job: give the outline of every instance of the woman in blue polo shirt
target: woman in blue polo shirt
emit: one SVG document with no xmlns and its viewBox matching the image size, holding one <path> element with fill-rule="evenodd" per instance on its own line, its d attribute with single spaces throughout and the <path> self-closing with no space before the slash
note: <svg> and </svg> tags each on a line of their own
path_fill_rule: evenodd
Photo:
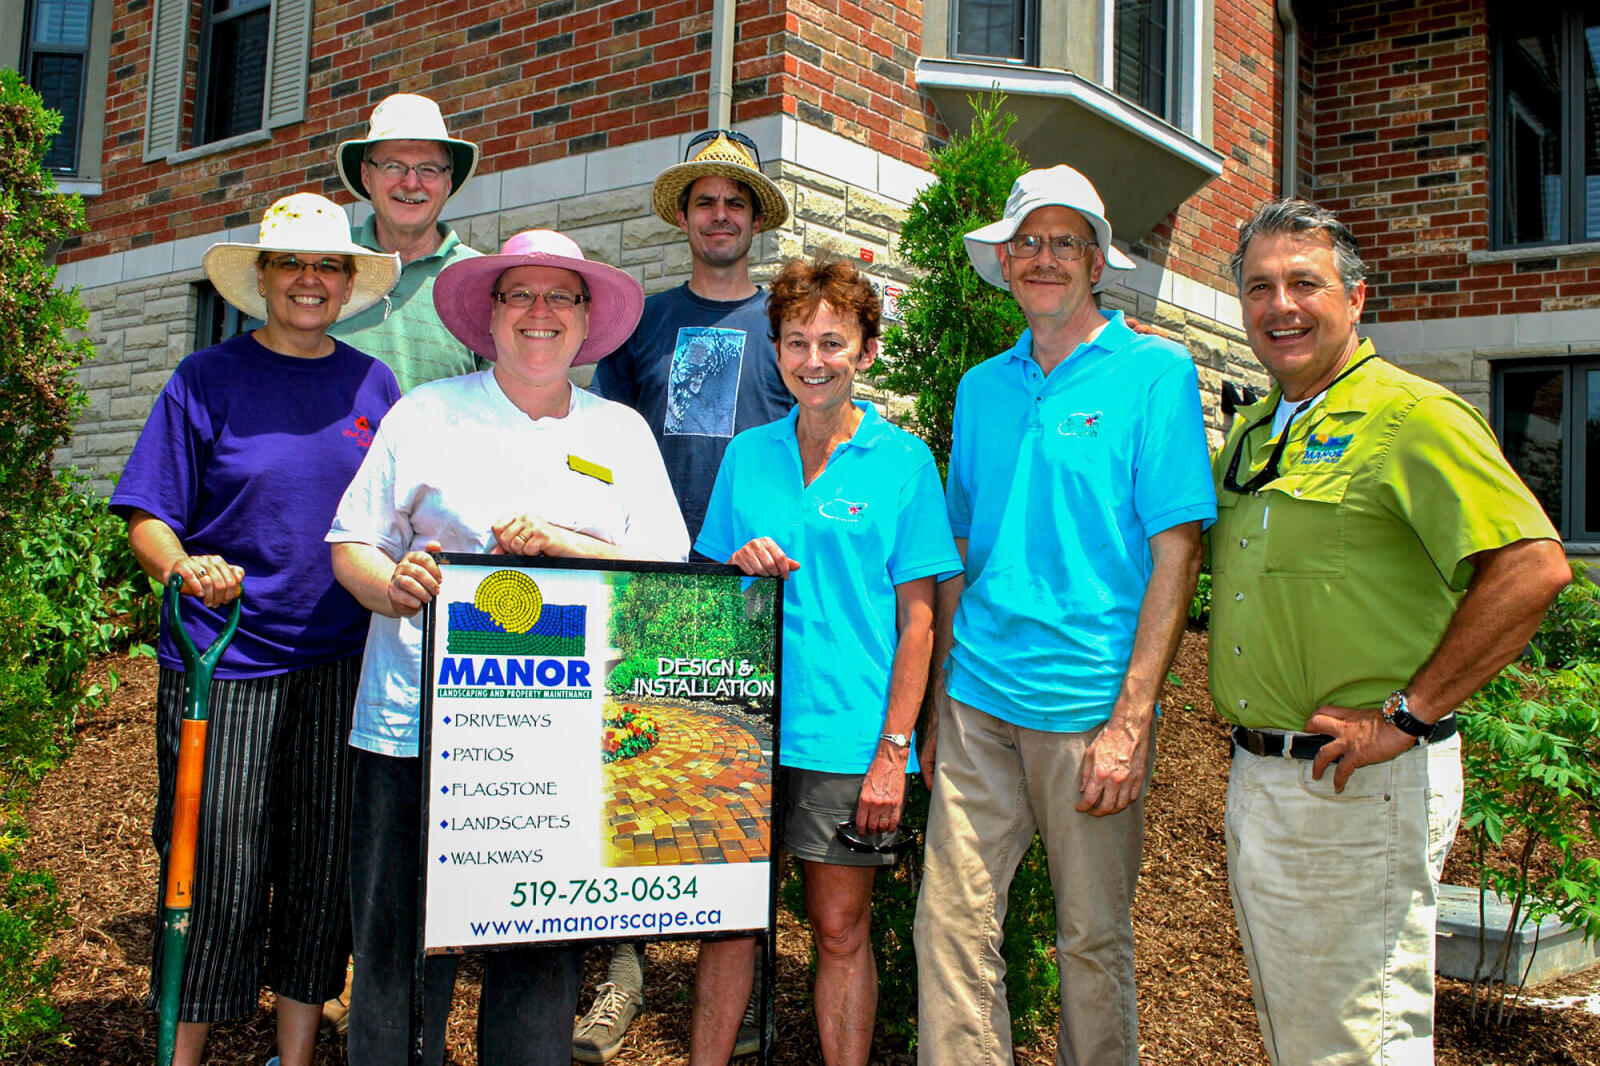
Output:
<svg viewBox="0 0 1600 1066">
<path fill-rule="evenodd" d="M 735 436 L 722 462 L 695 551 L 757 575 L 785 578 L 780 756 L 785 798 L 779 821 L 782 845 L 801 861 L 808 916 L 818 948 L 815 1006 L 824 1057 L 831 1064 L 867 1063 L 877 1000 L 877 976 L 869 938 L 871 890 L 877 866 L 894 862 L 893 855 L 846 843 L 897 830 L 908 774 L 917 768 L 909 739 L 924 695 L 930 665 L 935 584 L 961 571 L 934 460 L 923 442 L 885 421 L 871 404 L 852 400 L 853 377 L 871 366 L 877 354 L 881 304 L 870 285 L 847 260 L 791 260 L 771 282 L 768 311 L 781 377 L 798 402 L 787 418 Z M 753 970 L 753 940 L 704 943 L 697 980 L 694 1045 L 712 1061 L 725 1061 L 734 1039 Z"/>
</svg>

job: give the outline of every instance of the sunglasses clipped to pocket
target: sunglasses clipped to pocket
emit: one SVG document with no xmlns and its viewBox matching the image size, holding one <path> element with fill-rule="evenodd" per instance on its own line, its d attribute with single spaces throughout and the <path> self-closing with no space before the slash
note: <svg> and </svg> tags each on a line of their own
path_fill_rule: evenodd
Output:
<svg viewBox="0 0 1600 1066">
<path fill-rule="evenodd" d="M 889 854 L 898 857 L 906 853 L 916 844 L 917 834 L 913 828 L 903 823 L 892 833 L 863 836 L 857 832 L 853 820 L 839 822 L 834 836 L 837 841 L 853 852 L 873 854 Z"/>
</svg>

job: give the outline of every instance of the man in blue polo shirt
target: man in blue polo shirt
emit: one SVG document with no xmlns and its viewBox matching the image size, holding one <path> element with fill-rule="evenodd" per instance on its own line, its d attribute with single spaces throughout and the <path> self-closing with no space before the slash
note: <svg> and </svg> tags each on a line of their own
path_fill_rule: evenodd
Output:
<svg viewBox="0 0 1600 1066">
<path fill-rule="evenodd" d="M 1014 347 L 968 371 L 958 389 L 947 497 L 951 525 L 965 562 L 964 576 L 941 584 L 931 695 L 938 707 L 937 727 L 925 744 L 922 762 L 935 764 L 924 879 L 914 926 L 919 975 L 919 1061 L 923 1064 L 1010 1065 L 1012 1054 L 1001 958 L 1001 918 L 1011 878 L 1037 830 L 1047 849 L 1056 902 L 1061 1004 L 1058 1062 L 1101 1066 L 1138 1063 L 1131 906 L 1142 852 L 1144 788 L 1154 753 L 1155 700 L 1182 634 L 1199 569 L 1201 528 L 1216 517 L 1196 369 L 1181 346 L 1130 331 L 1120 314 L 1101 314 L 1092 293 L 1104 270 L 1134 266 L 1114 245 L 1100 196 L 1080 172 L 1061 166 L 1027 173 L 1014 184 L 1002 219 L 966 235 L 968 257 L 983 279 L 1013 293 L 1029 325 Z"/>
</svg>

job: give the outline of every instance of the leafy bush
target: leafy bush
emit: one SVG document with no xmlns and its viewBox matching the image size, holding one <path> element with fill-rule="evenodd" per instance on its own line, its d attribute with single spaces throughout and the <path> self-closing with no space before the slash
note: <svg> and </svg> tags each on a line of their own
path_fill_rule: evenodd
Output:
<svg viewBox="0 0 1600 1066">
<path fill-rule="evenodd" d="M 956 138 L 933 156 L 929 166 L 936 180 L 915 196 L 899 237 L 899 255 L 922 275 L 907 287 L 898 304 L 903 321 L 886 329 L 877 379 L 888 390 L 915 397 L 913 412 L 903 425 L 924 439 L 944 472 L 950 453 L 955 395 L 961 377 L 970 367 L 1009 348 L 1026 326 L 1022 313 L 1009 293 L 987 284 L 971 266 L 962 241 L 964 233 L 1000 218 L 1012 184 L 1028 167 L 1006 134 L 1016 117 L 1001 113 L 1002 95 L 971 100 L 974 117 L 969 135 Z"/>
<path fill-rule="evenodd" d="M 1487 960 L 1482 931 L 1473 985 L 1474 1019 L 1505 1022 L 1526 977 L 1505 971 L 1515 930 L 1552 914 L 1591 940 L 1600 937 L 1600 860 L 1583 853 L 1584 843 L 1600 839 L 1600 664 L 1580 660 L 1567 669 L 1548 669 L 1536 653 L 1531 663 L 1510 665 L 1460 712 L 1466 784 L 1461 830 L 1478 871 L 1481 901 L 1491 891 L 1508 903 L 1512 911 L 1498 957 Z M 1557 617 L 1551 628 L 1565 624 Z"/>
<path fill-rule="evenodd" d="M 1212 578 L 1209 568 L 1203 568 L 1199 574 L 1195 593 L 1189 609 L 1190 628 L 1208 630 L 1211 610 Z"/>
<path fill-rule="evenodd" d="M 0 849 L 0 1056 L 57 1029 L 61 1017 L 47 997 L 60 963 L 52 959 L 34 964 L 44 946 L 47 934 L 64 920 L 64 907 L 57 896 L 53 879 L 47 872 L 16 872 L 8 855 Z"/>
<path fill-rule="evenodd" d="M 1555 600 L 1533 641 L 1547 663 L 1558 666 L 1567 666 L 1582 662 L 1600 662 L 1600 588 L 1588 576 L 1588 565 L 1582 562 L 1572 562 L 1573 581 Z"/>
</svg>

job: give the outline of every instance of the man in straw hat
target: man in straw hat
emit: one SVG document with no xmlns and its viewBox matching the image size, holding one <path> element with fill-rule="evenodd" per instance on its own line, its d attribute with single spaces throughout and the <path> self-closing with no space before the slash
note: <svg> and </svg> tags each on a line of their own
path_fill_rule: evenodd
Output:
<svg viewBox="0 0 1600 1066">
<path fill-rule="evenodd" d="M 779 187 L 760 171 L 759 151 L 751 139 L 737 131 L 711 130 L 690 139 L 685 162 L 667 168 L 655 179 L 651 201 L 658 217 L 686 233 L 692 261 L 691 279 L 682 286 L 648 297 L 639 327 L 618 351 L 598 365 L 591 388 L 601 396 L 632 406 L 644 416 L 658 440 L 692 542 L 701 528 L 709 496 L 726 447 L 734 434 L 784 417 L 795 402 L 779 376 L 774 350 L 767 338 L 766 293 L 749 278 L 750 249 L 757 233 L 778 228 L 789 218 L 789 207 Z M 617 1054 L 628 1026 L 642 1007 L 643 954 L 635 944 L 618 945 L 591 1009 L 574 1025 L 573 1056 L 581 1062 L 605 1062 Z M 735 1054 L 753 1053 L 759 1036 L 748 1008 Z M 703 957 L 727 948 L 708 945 Z M 748 942 L 738 941 L 731 948 L 748 951 Z"/>
<path fill-rule="evenodd" d="M 477 145 L 449 136 L 438 104 L 424 96 L 400 93 L 388 96 L 373 109 L 367 138 L 342 142 L 336 150 L 335 168 L 350 193 L 372 205 L 373 213 L 356 236 L 358 243 L 370 249 L 400 254 L 403 275 L 387 301 L 339 323 L 332 332 L 389 365 L 405 392 L 422 382 L 478 370 L 480 361 L 442 326 L 432 304 L 434 278 L 449 264 L 480 254 L 462 243 L 451 227 L 438 221 L 445 204 L 459 192 L 475 171 L 479 155 Z"/>
<path fill-rule="evenodd" d="M 1012 292 L 1028 323 L 1016 346 L 968 371 L 958 388 L 947 490 L 949 514 L 966 573 L 941 585 L 934 665 L 928 692 L 939 713 L 925 740 L 923 766 L 936 763 L 914 940 L 918 958 L 920 1062 L 972 1066 L 1011 1064 L 1012 1052 L 1001 957 L 1001 917 L 1012 877 L 1036 830 L 1045 844 L 1056 902 L 1061 1005 L 1058 1062 L 1092 1066 L 1138 1063 L 1131 908 L 1142 849 L 1144 784 L 1154 755 L 1154 704 L 1185 624 L 1199 568 L 1201 527 L 1216 517 L 1196 371 L 1184 348 L 1130 330 L 1120 313 L 1102 314 L 1092 294 L 1106 268 L 1131 269 L 1134 264 L 1114 246 L 1101 198 L 1085 176 L 1065 165 L 1026 173 L 1013 186 L 1002 219 L 965 236 L 969 259 L 984 281 Z"/>
</svg>

